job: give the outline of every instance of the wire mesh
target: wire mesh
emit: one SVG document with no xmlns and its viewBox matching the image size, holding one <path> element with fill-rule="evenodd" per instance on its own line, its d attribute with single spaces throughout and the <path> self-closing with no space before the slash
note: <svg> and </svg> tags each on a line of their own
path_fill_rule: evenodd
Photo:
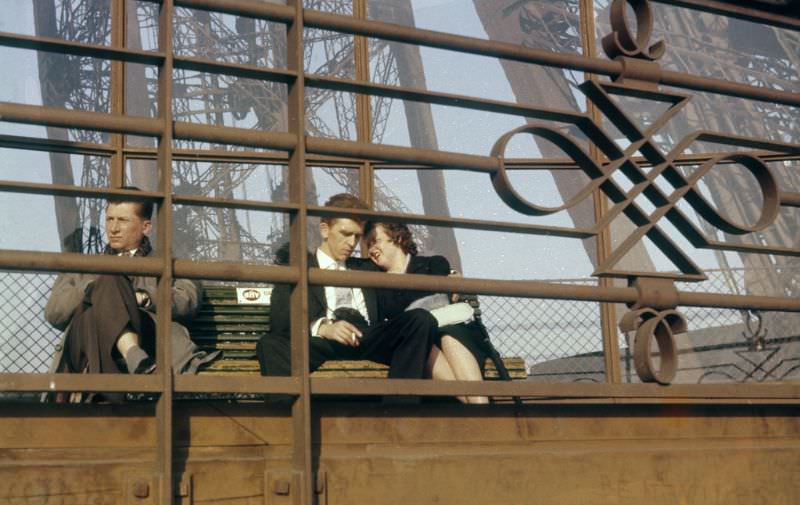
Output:
<svg viewBox="0 0 800 505">
<path fill-rule="evenodd" d="M 59 339 L 60 332 L 48 324 L 44 319 L 44 308 L 56 275 L 21 272 L 1 272 L 0 277 L 0 373 L 28 373 L 45 372 L 49 370 L 54 349 Z"/>
<path fill-rule="evenodd" d="M 517 356 L 524 358 L 531 381 L 580 381 L 603 382 L 605 378 L 599 304 L 579 301 L 481 296 L 480 301 L 483 320 L 495 345 L 502 356 Z M 752 315 L 738 310 L 688 307 L 679 309 L 687 318 L 690 331 L 679 343 L 682 367 L 677 382 L 785 380 L 800 374 L 800 333 L 797 315 L 784 313 L 760 314 L 761 326 L 757 329 Z M 1 272 L 0 277 L 0 373 L 43 373 L 48 371 L 60 333 L 44 320 L 44 309 L 55 275 L 23 272 Z M 702 285 L 682 284 L 677 287 L 682 290 L 701 290 L 709 292 L 745 292 L 745 270 L 708 271 L 709 281 Z M 620 336 L 620 355 L 623 382 L 637 382 L 625 334 Z M 557 282 L 588 285 L 596 283 L 595 279 L 570 279 Z M 749 317 L 752 327 L 746 326 Z"/>
</svg>

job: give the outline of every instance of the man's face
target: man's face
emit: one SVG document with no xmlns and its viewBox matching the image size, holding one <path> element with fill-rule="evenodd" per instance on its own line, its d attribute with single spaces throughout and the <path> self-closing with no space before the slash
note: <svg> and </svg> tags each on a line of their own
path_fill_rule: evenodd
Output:
<svg viewBox="0 0 800 505">
<path fill-rule="evenodd" d="M 106 229 L 107 239 L 111 247 L 116 250 L 126 251 L 138 248 L 140 245 L 144 236 L 150 233 L 151 227 L 151 221 L 138 216 L 136 212 L 138 204 L 126 202 L 121 203 L 108 203 L 106 210 Z"/>
<path fill-rule="evenodd" d="M 339 218 L 333 220 L 330 224 L 325 222 L 320 223 L 320 231 L 323 241 L 320 247 L 328 256 L 337 261 L 343 261 L 350 257 L 355 250 L 363 234 L 363 224 L 351 219 Z"/>
</svg>

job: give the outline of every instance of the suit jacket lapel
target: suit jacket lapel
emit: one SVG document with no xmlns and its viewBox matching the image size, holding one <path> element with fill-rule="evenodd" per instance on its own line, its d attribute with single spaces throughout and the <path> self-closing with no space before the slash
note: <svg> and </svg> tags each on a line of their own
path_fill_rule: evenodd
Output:
<svg viewBox="0 0 800 505">
<path fill-rule="evenodd" d="M 310 319 L 314 320 L 318 318 L 318 314 L 322 313 L 324 318 L 327 306 L 327 302 L 323 286 L 315 285 L 310 285 L 309 288 L 310 301 L 309 306 L 309 315 Z M 309 268 L 318 268 L 319 266 L 315 254 L 309 253 L 308 260 L 308 264 Z"/>
</svg>

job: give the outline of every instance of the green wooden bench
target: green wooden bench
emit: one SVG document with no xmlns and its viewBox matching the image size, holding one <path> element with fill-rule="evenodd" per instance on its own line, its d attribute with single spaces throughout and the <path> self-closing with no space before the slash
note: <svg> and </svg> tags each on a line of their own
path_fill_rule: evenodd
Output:
<svg viewBox="0 0 800 505">
<path fill-rule="evenodd" d="M 255 350 L 257 341 L 270 330 L 269 290 L 262 288 L 241 288 L 211 285 L 204 287 L 200 310 L 189 326 L 190 335 L 197 345 L 208 351 L 221 350 L 221 357 L 203 370 L 199 374 L 260 374 Z M 334 360 L 325 363 L 311 375 L 319 377 L 387 378 L 389 366 L 369 361 Z M 525 379 L 527 375 L 524 360 L 518 357 L 502 358 L 512 379 Z M 485 374 L 487 380 L 499 379 L 494 363 L 487 359 Z"/>
</svg>

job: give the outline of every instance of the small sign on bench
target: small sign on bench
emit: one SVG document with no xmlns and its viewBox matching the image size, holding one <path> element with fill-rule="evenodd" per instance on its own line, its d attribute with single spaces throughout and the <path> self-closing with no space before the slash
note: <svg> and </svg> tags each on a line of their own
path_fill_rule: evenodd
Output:
<svg viewBox="0 0 800 505">
<path fill-rule="evenodd" d="M 253 287 L 236 287 L 237 303 L 243 305 L 269 305 L 271 296 L 272 288 Z"/>
</svg>

